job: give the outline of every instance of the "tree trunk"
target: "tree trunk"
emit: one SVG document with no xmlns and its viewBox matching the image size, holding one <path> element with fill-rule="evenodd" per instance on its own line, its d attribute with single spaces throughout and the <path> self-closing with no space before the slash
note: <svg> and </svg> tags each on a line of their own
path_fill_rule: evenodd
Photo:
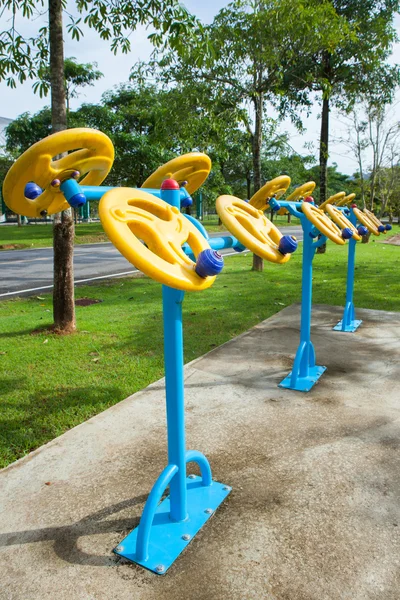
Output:
<svg viewBox="0 0 400 600">
<path fill-rule="evenodd" d="M 320 141 L 320 152 L 319 156 L 320 172 L 320 203 L 323 203 L 327 198 L 327 168 L 328 158 L 329 136 L 329 99 L 324 96 L 322 106 L 321 128 Z M 321 254 L 326 252 L 326 243 L 317 248 L 317 253 Z"/>
<path fill-rule="evenodd" d="M 368 233 L 366 235 L 362 236 L 362 243 L 364 244 L 369 243 L 371 234 L 372 233 L 368 231 Z"/>
<path fill-rule="evenodd" d="M 253 180 L 254 188 L 253 193 L 256 193 L 261 187 L 261 157 L 262 135 L 263 96 L 262 91 L 255 98 L 254 102 L 255 110 L 255 130 L 253 138 Z M 253 260 L 252 271 L 263 271 L 263 259 L 253 253 Z"/>
<path fill-rule="evenodd" d="M 17 226 L 20 227 L 22 226 L 22 219 L 20 214 L 17 214 Z"/>
<path fill-rule="evenodd" d="M 54 263 L 53 313 L 55 329 L 66 333 L 75 330 L 74 282 L 73 263 L 74 227 L 72 215 L 72 209 L 68 209 L 59 214 L 55 215 L 53 229 Z M 62 0 L 49 0 L 50 63 L 52 129 L 53 133 L 65 130 L 67 126 L 66 101 L 64 79 L 64 55 L 62 17 Z"/>
<path fill-rule="evenodd" d="M 247 195 L 247 199 L 250 200 L 251 196 L 251 179 L 249 175 L 246 176 Z"/>
</svg>

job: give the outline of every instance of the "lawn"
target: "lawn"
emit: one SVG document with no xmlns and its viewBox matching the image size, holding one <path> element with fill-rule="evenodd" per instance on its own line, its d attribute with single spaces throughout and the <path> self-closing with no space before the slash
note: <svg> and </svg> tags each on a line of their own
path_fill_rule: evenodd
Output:
<svg viewBox="0 0 400 600">
<path fill-rule="evenodd" d="M 53 242 L 52 235 L 53 235 L 52 222 L 45 224 L 30 224 L 19 227 L 12 225 L 0 226 L 0 250 L 14 249 L 8 247 L 15 245 L 19 248 L 40 247 L 47 247 L 52 246 Z M 97 222 L 92 223 L 80 223 L 75 228 L 75 244 L 82 244 L 95 243 L 109 241 L 102 227 L 101 223 Z"/>
<path fill-rule="evenodd" d="M 47 224 L 31 224 L 20 227 L 13 225 L 0 226 L 0 251 L 13 249 L 47 247 L 52 246 L 52 225 L 49 221 Z M 93 222 L 91 223 L 80 223 L 75 226 L 75 244 L 86 244 L 104 242 L 109 241 L 100 222 Z M 227 229 L 223 226 L 218 224 L 218 219 L 217 215 L 208 215 L 203 222 L 208 231 L 213 232 L 222 232 Z M 274 221 L 280 227 L 287 225 L 287 217 L 278 215 Z M 292 225 L 298 224 L 298 219 L 292 219 Z"/>
<path fill-rule="evenodd" d="M 77 308 L 78 333 L 63 337 L 36 330 L 51 325 L 51 296 L 46 295 L 0 302 L 0 466 L 4 466 L 159 378 L 163 375 L 161 286 L 145 277 L 121 279 L 97 285 L 76 288 L 76 296 L 100 299 L 101 303 Z M 224 270 L 212 288 L 200 293 L 187 294 L 184 304 L 185 362 L 194 359 L 300 299 L 301 277 L 301 248 L 288 264 L 280 266 L 266 263 L 263 273 L 251 272 L 251 254 L 226 257 Z M 355 298 L 356 306 L 400 312 L 399 266 L 400 247 L 372 242 L 367 245 L 358 245 L 357 254 Z M 343 305 L 345 294 L 347 248 L 329 244 L 327 254 L 316 256 L 314 263 L 314 302 Z"/>
</svg>

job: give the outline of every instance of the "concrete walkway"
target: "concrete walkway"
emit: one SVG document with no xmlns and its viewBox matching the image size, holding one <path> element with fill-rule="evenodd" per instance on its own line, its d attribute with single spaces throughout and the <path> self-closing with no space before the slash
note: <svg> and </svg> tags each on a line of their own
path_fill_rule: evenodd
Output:
<svg viewBox="0 0 400 600">
<path fill-rule="evenodd" d="M 186 367 L 188 447 L 203 451 L 209 459 L 216 479 L 234 487 L 232 493 L 166 575 L 160 577 L 137 567 L 119 562 L 110 550 L 137 524 L 147 493 L 166 462 L 163 381 L 157 382 L 0 472 L 0 599 L 18 600 L 399 600 L 400 588 L 400 313 L 360 310 L 357 316 L 365 321 L 357 334 L 341 334 L 330 330 L 342 314 L 337 307 L 316 306 L 313 315 L 313 336 L 318 362 L 329 368 L 313 391 L 303 394 L 277 388 L 277 383 L 289 372 L 298 341 L 299 306 L 292 306 Z"/>
</svg>

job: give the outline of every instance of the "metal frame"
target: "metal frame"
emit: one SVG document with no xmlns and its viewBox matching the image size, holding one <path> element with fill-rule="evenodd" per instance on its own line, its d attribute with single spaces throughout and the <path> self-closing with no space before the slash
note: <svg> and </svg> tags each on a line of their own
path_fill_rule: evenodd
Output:
<svg viewBox="0 0 400 600">
<path fill-rule="evenodd" d="M 142 566 L 157 574 L 164 574 L 228 495 L 232 487 L 212 480 L 211 465 L 201 452 L 194 450 L 186 450 L 184 403 L 184 376 L 182 306 L 185 292 L 162 285 L 165 380 L 168 457 L 168 463 L 157 479 L 146 501 L 139 525 L 113 549 L 116 554 Z M 87 200 L 98 200 L 108 191 L 115 188 L 95 186 L 80 186 L 75 181 L 65 186 L 66 195 L 70 196 L 79 191 L 85 195 Z M 181 200 L 189 195 L 183 187 L 177 190 L 143 189 L 141 190 L 152 194 L 180 209 Z M 212 249 L 240 246 L 233 236 L 208 239 Z M 200 467 L 201 476 L 191 475 L 187 476 L 186 465 L 193 462 Z M 196 221 L 196 226 L 209 237 L 203 226 Z M 168 487 L 169 495 L 162 499 Z M 193 217 L 187 216 L 194 222 Z"/>
<path fill-rule="evenodd" d="M 355 308 L 353 299 L 354 293 L 355 267 L 355 255 L 357 242 L 354 238 L 350 238 L 349 242 L 348 255 L 347 277 L 346 288 L 346 298 L 342 320 L 339 321 L 332 329 L 336 331 L 349 332 L 355 332 L 363 321 L 356 319 Z M 351 222 L 354 227 L 357 228 L 357 219 L 352 209 L 336 206 L 337 209 L 342 211 Z"/>
<path fill-rule="evenodd" d="M 312 291 L 312 263 L 317 248 L 326 242 L 327 237 L 320 233 L 300 210 L 302 202 L 290 202 L 271 199 L 269 204 L 273 210 L 286 209 L 294 216 L 299 217 L 303 231 L 302 283 L 300 342 L 296 354 L 292 370 L 285 379 L 279 383 L 279 387 L 306 392 L 310 391 L 326 369 L 326 367 L 317 365 L 314 346 L 311 340 Z M 315 239 L 320 235 L 320 239 Z"/>
</svg>

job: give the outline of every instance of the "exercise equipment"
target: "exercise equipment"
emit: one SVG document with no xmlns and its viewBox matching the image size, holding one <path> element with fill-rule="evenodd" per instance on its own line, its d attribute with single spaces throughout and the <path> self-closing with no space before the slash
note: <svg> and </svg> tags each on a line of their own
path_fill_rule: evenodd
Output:
<svg viewBox="0 0 400 600">
<path fill-rule="evenodd" d="M 286 199 L 287 202 L 294 202 L 304 198 L 311 195 L 316 187 L 316 182 L 310 181 L 297 187 Z"/>
<path fill-rule="evenodd" d="M 346 195 L 345 192 L 340 192 L 331 196 L 324 202 L 319 205 L 320 210 L 325 210 L 327 205 L 332 204 L 338 204 L 338 206 L 340 202 L 344 200 Z"/>
<path fill-rule="evenodd" d="M 31 217 L 36 217 L 50 215 L 66 209 L 70 206 L 80 207 L 86 202 L 85 198 L 79 195 L 81 192 L 76 180 L 81 177 L 80 186 L 100 185 L 111 169 L 114 158 L 114 150 L 111 140 L 98 130 L 81 128 L 67 130 L 51 135 L 36 143 L 23 153 L 9 170 L 3 184 L 3 196 L 8 207 L 16 213 Z M 57 157 L 68 152 L 65 156 Z"/>
<path fill-rule="evenodd" d="M 227 195 L 223 195 L 218 198 L 216 202 L 216 209 L 221 220 L 225 226 L 239 241 L 244 246 L 262 258 L 277 263 L 286 263 L 290 258 L 290 254 L 295 250 L 290 250 L 290 246 L 281 241 L 282 240 L 292 236 L 283 236 L 280 232 L 270 220 L 266 218 L 262 210 L 258 210 L 246 202 L 238 198 Z M 292 237 L 293 246 L 295 241 Z"/>
<path fill-rule="evenodd" d="M 173 179 L 184 186 L 189 194 L 193 193 L 206 181 L 211 169 L 211 159 L 206 155 L 199 152 L 193 152 L 175 158 L 160 167 L 143 183 L 142 188 L 154 188 L 159 189 L 165 179 Z"/>
<path fill-rule="evenodd" d="M 296 354 L 292 370 L 280 383 L 279 387 L 307 392 L 311 389 L 325 371 L 327 367 L 317 365 L 314 347 L 311 338 L 312 290 L 312 263 L 317 248 L 326 242 L 327 238 L 339 245 L 344 245 L 347 237 L 346 227 L 341 230 L 329 218 L 325 213 L 321 210 L 307 196 L 307 201 L 300 202 L 290 201 L 278 201 L 273 198 L 270 202 L 271 207 L 275 212 L 283 208 L 287 210 L 294 216 L 299 218 L 303 231 L 302 289 L 300 341 Z M 301 192 L 305 195 L 307 191 L 303 188 Z"/>
<path fill-rule="evenodd" d="M 151 278 L 162 283 L 163 309 L 168 451 L 168 464 L 157 479 L 146 502 L 139 525 L 114 549 L 117 554 L 158 574 L 164 574 L 230 492 L 230 486 L 213 481 L 209 462 L 203 454 L 194 450 L 187 451 L 185 444 L 184 405 L 184 381 L 182 307 L 185 291 L 199 291 L 212 285 L 223 264 L 222 257 L 211 249 L 207 241 L 196 227 L 180 213 L 180 189 L 174 180 L 168 179 L 161 186 L 161 200 L 141 190 L 119 188 L 107 192 L 100 201 L 99 213 L 102 224 L 110 239 L 126 258 Z M 199 464 L 201 477 L 186 474 L 186 466 L 190 461 Z M 181 249 L 184 243 L 188 244 L 197 260 L 194 264 Z M 168 485 L 170 490 L 169 496 L 159 503 Z"/>
<path fill-rule="evenodd" d="M 249 203 L 257 209 L 264 211 L 269 208 L 269 199 L 274 198 L 279 199 L 286 191 L 289 186 L 291 181 L 288 176 L 280 176 L 269 181 L 256 192 L 250 199 Z"/>
<path fill-rule="evenodd" d="M 346 289 L 346 298 L 343 315 L 342 319 L 332 328 L 336 331 L 349 332 L 355 332 L 363 321 L 356 318 L 354 298 L 355 262 L 356 242 L 361 240 L 362 236 L 370 232 L 377 236 L 387 228 L 371 213 L 365 208 L 363 212 L 357 208 L 356 204 L 352 204 L 355 197 L 354 193 L 346 195 L 345 192 L 339 192 L 328 199 L 325 203 L 321 204 L 319 208 L 325 210 L 336 224 L 342 229 L 342 233 L 346 232 L 349 240 L 348 259 Z"/>
</svg>

